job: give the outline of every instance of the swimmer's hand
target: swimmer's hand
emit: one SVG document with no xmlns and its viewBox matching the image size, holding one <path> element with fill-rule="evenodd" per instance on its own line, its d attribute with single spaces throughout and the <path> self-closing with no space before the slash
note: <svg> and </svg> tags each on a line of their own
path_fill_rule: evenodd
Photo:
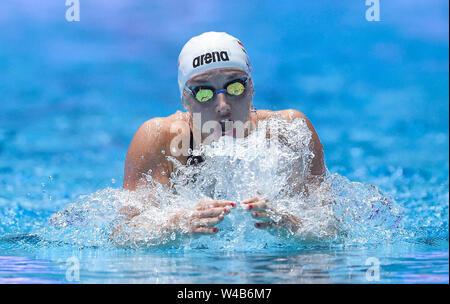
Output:
<svg viewBox="0 0 450 304">
<path fill-rule="evenodd" d="M 128 220 L 139 215 L 140 214 L 140 210 L 138 208 L 131 206 L 124 206 L 119 209 L 118 213 L 123 216 Z"/>
<path fill-rule="evenodd" d="M 155 232 L 159 233 L 162 241 L 168 236 L 175 232 L 187 233 L 191 235 L 210 234 L 214 234 L 218 232 L 218 228 L 213 227 L 224 219 L 224 216 L 230 212 L 231 208 L 235 207 L 235 203 L 230 201 L 218 200 L 201 200 L 190 210 L 183 210 L 179 211 L 174 215 L 169 218 L 168 222 L 162 225 L 151 226 L 147 223 L 137 222 L 133 222 L 134 218 L 139 214 L 138 208 L 120 208 L 119 213 L 125 217 L 126 221 L 119 224 L 113 227 L 109 238 L 111 242 L 121 247 L 139 246 L 140 243 L 146 244 L 145 236 L 141 232 L 146 231 L 150 233 Z M 128 228 L 137 229 L 139 233 L 133 233 L 133 230 L 127 232 Z"/>
<path fill-rule="evenodd" d="M 257 197 L 255 197 L 248 200 L 243 201 L 241 205 L 243 209 L 251 211 L 253 218 L 261 221 L 256 223 L 255 222 L 255 227 L 263 229 L 266 228 L 285 228 L 292 232 L 296 232 L 300 228 L 301 222 L 296 216 L 279 212 L 269 205 L 269 200 Z"/>
<path fill-rule="evenodd" d="M 176 214 L 170 219 L 169 223 L 172 224 L 176 223 L 180 226 L 182 230 L 187 231 L 192 235 L 205 234 L 213 234 L 217 233 L 219 229 L 214 226 L 221 222 L 231 209 L 235 207 L 235 203 L 231 201 L 219 200 L 200 200 L 190 211 L 181 211 Z"/>
</svg>

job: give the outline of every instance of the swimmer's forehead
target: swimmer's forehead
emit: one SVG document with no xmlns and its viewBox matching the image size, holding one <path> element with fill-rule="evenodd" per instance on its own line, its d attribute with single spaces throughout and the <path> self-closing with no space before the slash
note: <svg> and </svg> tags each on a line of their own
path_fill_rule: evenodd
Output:
<svg viewBox="0 0 450 304">
<path fill-rule="evenodd" d="M 240 69 L 234 68 L 225 68 L 221 69 L 216 69 L 203 72 L 199 74 L 193 76 L 188 82 L 189 85 L 202 84 L 221 79 L 225 81 L 231 80 L 237 77 L 247 76 L 246 72 Z"/>
</svg>

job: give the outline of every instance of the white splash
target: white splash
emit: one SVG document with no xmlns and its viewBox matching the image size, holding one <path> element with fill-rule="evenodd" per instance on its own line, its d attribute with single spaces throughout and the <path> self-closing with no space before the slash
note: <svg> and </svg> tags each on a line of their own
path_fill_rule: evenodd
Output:
<svg viewBox="0 0 450 304">
<path fill-rule="evenodd" d="M 351 182 L 337 174 L 328 174 L 320 185 L 309 184 L 309 168 L 314 155 L 311 148 L 311 133 L 303 119 L 297 119 L 291 123 L 279 118 L 271 118 L 260 123 L 257 129 L 246 138 L 236 139 L 225 136 L 208 146 L 200 146 L 199 151 L 193 151 L 194 155 L 203 155 L 206 161 L 196 166 L 184 166 L 173 158 L 167 156 L 174 164 L 175 172 L 171 174 L 171 187 L 159 184 L 147 175 L 148 184 L 134 191 L 108 188 L 80 198 L 76 203 L 53 215 L 50 220 L 51 224 L 44 232 L 46 240 L 63 242 L 82 246 L 143 247 L 168 246 L 180 248 L 201 248 L 247 250 L 270 247 L 298 246 L 310 242 L 336 242 L 340 243 L 363 242 L 391 239 L 398 229 L 400 216 L 398 208 L 374 186 Z M 234 201 L 238 204 L 218 226 L 219 232 L 213 235 L 192 237 L 182 225 L 173 233 L 168 224 L 171 217 L 179 211 L 192 212 L 192 208 L 200 199 L 222 199 Z M 278 214 L 294 215 L 302 224 L 295 230 L 273 228 L 266 230 L 254 228 L 255 220 L 249 211 L 239 208 L 240 202 L 255 196 L 264 197 Z M 273 134 L 283 134 L 279 137 L 265 138 L 268 130 Z M 307 183 L 307 193 L 295 186 Z M 278 223 L 281 219 L 280 215 L 274 215 L 272 220 Z M 126 214 L 140 214 L 130 219 Z"/>
</svg>

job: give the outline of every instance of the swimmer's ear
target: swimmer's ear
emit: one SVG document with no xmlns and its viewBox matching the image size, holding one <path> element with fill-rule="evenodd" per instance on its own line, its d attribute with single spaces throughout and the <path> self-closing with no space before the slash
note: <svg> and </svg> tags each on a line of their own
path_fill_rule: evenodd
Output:
<svg viewBox="0 0 450 304">
<path fill-rule="evenodd" d="M 182 102 L 183 107 L 187 110 L 190 110 L 190 105 L 191 105 L 189 100 L 186 95 L 187 94 L 186 91 L 183 91 Z"/>
<path fill-rule="evenodd" d="M 254 86 L 252 79 L 250 78 L 249 82 L 251 90 L 252 97 L 253 97 L 255 93 Z"/>
</svg>

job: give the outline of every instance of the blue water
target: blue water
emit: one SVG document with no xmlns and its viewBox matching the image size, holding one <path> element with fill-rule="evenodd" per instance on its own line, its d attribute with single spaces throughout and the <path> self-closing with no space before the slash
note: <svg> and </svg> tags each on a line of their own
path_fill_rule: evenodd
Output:
<svg viewBox="0 0 450 304">
<path fill-rule="evenodd" d="M 367 258 L 376 257 L 380 263 L 380 283 L 448 283 L 449 267 L 449 156 L 449 94 L 448 1 L 381 1 L 381 22 L 368 23 L 365 19 L 365 1 L 277 2 L 262 1 L 190 2 L 136 1 L 132 4 L 121 1 L 81 1 L 81 23 L 66 23 L 64 1 L 47 1 L 5 0 L 0 6 L 0 283 L 67 283 L 72 278 L 65 275 L 73 258 L 80 263 L 79 283 L 119 282 L 184 283 L 367 283 Z M 255 249 L 179 248 L 121 249 L 67 236 L 50 234 L 48 220 L 50 215 L 84 199 L 79 196 L 105 191 L 120 191 L 127 148 L 136 129 L 148 118 L 167 115 L 182 109 L 177 86 L 176 60 L 181 47 L 192 36 L 210 30 L 225 31 L 241 39 L 249 53 L 254 73 L 256 108 L 277 110 L 294 107 L 306 114 L 312 122 L 324 146 L 326 162 L 329 172 L 366 185 L 374 185 L 399 206 L 402 215 L 401 228 L 388 230 L 392 235 L 371 241 L 353 237 L 333 242 L 305 243 L 268 248 L 248 246 Z M 258 245 L 264 244 L 264 239 L 253 240 Z"/>
</svg>

